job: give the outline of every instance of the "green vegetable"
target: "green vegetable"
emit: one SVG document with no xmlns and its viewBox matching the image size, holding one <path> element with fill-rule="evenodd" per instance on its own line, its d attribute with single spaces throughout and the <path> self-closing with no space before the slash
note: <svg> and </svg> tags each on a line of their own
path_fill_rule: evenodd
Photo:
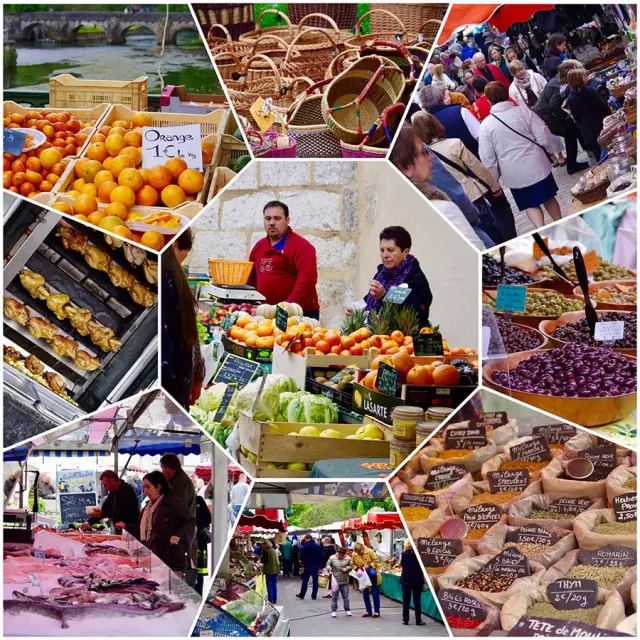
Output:
<svg viewBox="0 0 640 640">
<path fill-rule="evenodd" d="M 202 320 L 198 314 L 196 317 L 196 321 L 199 339 L 201 344 L 208 344 L 212 339 L 207 327 L 203 324 Z"/>
<path fill-rule="evenodd" d="M 287 422 L 320 424 L 325 423 L 334 423 L 338 421 L 338 408 L 334 403 L 324 396 L 306 393 L 300 395 L 296 398 L 292 399 L 287 408 L 286 416 Z"/>
<path fill-rule="evenodd" d="M 235 172 L 240 172 L 250 161 L 251 163 L 251 157 L 248 155 L 243 155 L 236 160 L 234 164 L 233 169 Z"/>
</svg>

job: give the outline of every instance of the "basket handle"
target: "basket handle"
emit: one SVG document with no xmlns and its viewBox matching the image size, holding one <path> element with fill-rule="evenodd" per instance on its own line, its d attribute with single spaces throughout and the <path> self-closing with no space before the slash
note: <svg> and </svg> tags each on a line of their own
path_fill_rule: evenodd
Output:
<svg viewBox="0 0 640 640">
<path fill-rule="evenodd" d="M 314 85 L 314 82 L 311 78 L 303 76 L 299 76 L 294 78 L 289 79 L 288 84 L 282 87 L 280 94 L 283 96 L 289 93 L 296 97 L 296 88 L 299 83 L 306 83 L 310 87 Z"/>
<path fill-rule="evenodd" d="M 278 36 L 267 34 L 260 36 L 252 42 L 251 51 L 250 49 L 249 57 L 253 56 L 256 52 L 256 48 L 259 42 L 269 40 L 277 42 L 283 50 L 287 50 L 289 46 L 287 42 Z"/>
<path fill-rule="evenodd" d="M 290 34 L 294 33 L 293 32 L 293 27 L 291 22 L 286 14 L 276 9 L 269 8 L 262 11 L 256 19 L 255 23 L 257 31 L 260 32 L 262 29 L 260 22 L 263 17 L 268 14 L 275 14 L 279 16 L 285 20 L 288 29 Z"/>
<path fill-rule="evenodd" d="M 290 62 L 290 57 L 295 48 L 296 43 L 301 37 L 313 32 L 317 32 L 323 35 L 329 42 L 335 50 L 336 42 L 326 30 L 319 29 L 319 28 L 312 27 L 299 32 L 294 38 L 288 47 L 284 62 L 285 64 Z"/>
<path fill-rule="evenodd" d="M 258 138 L 261 145 L 264 144 L 264 139 L 262 135 L 256 130 L 250 129 L 252 130 L 246 130 L 245 133 L 246 137 L 247 135 L 247 140 L 250 136 L 254 136 Z"/>
<path fill-rule="evenodd" d="M 340 34 L 340 30 L 336 22 L 328 15 L 321 13 L 312 13 L 307 15 L 306 15 L 299 21 L 298 26 L 299 32 L 302 31 L 303 25 L 309 18 L 319 18 L 324 20 L 329 24 L 339 39 Z M 316 27 L 310 27 L 313 28 L 318 28 Z"/>
<path fill-rule="evenodd" d="M 439 28 L 443 21 L 435 19 L 431 19 L 423 23 L 419 29 L 418 35 L 422 34 L 423 30 L 431 23 L 435 23 Z M 411 45 L 418 45 L 418 46 L 431 44 L 432 45 L 435 40 L 435 36 L 430 39 L 424 39 L 420 42 L 419 37 L 414 41 L 408 44 Z"/>
<path fill-rule="evenodd" d="M 254 54 L 254 55 L 246 59 L 243 69 L 243 72 L 246 76 L 253 62 L 260 60 L 265 61 L 271 68 L 273 72 L 274 79 L 276 86 L 276 93 L 280 94 L 282 88 L 281 83 L 281 79 L 280 74 L 277 67 L 273 61 L 268 57 L 262 54 Z"/>
<path fill-rule="evenodd" d="M 233 51 L 229 50 L 230 51 L 223 51 L 218 53 L 213 56 L 213 61 L 215 65 L 217 59 L 226 57 L 228 58 L 232 58 L 234 61 L 238 70 L 242 72 L 242 62 L 240 59 Z"/>
<path fill-rule="evenodd" d="M 296 97 L 294 101 L 289 107 L 285 115 L 285 122 L 288 124 L 294 119 L 305 100 L 310 94 L 331 82 L 334 78 L 330 77 L 311 85 L 303 92 L 299 94 Z"/>
<path fill-rule="evenodd" d="M 207 41 L 211 37 L 215 37 L 212 33 L 216 28 L 220 29 L 224 34 L 229 45 L 233 45 L 233 40 L 229 31 L 224 24 L 216 23 L 211 26 L 207 34 Z"/>
<path fill-rule="evenodd" d="M 403 22 L 395 15 L 388 11 L 384 9 L 373 9 L 362 15 L 356 24 L 355 36 L 358 37 L 361 35 L 360 30 L 361 24 L 365 18 L 369 16 L 374 13 L 382 13 L 396 21 L 401 28 L 400 32 L 403 36 L 407 36 L 407 31 L 405 26 Z"/>
<path fill-rule="evenodd" d="M 375 39 L 370 41 L 360 47 L 360 51 L 364 51 L 369 47 L 386 47 L 395 49 L 409 62 L 410 68 L 410 76 L 415 79 L 417 79 L 415 65 L 413 58 L 403 43 L 395 41 L 387 40 Z"/>
<path fill-rule="evenodd" d="M 397 113 L 401 118 L 406 108 L 406 106 L 402 103 L 398 103 L 387 106 L 383 111 L 382 114 L 382 122 L 385 134 L 390 145 L 393 139 L 393 136 L 390 131 L 389 126 L 389 117 Z"/>
<path fill-rule="evenodd" d="M 357 60 L 357 49 L 348 49 L 335 56 L 328 68 L 326 72 L 325 77 L 332 78 L 339 74 L 338 73 L 335 68 L 336 62 L 342 62 L 342 60 L 347 58 L 349 55 L 353 56 L 355 55 Z"/>
</svg>

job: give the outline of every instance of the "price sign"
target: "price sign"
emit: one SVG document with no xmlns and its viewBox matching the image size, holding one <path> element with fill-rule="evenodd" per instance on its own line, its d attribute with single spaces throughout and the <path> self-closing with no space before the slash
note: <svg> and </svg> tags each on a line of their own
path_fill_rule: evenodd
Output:
<svg viewBox="0 0 640 640">
<path fill-rule="evenodd" d="M 511 637 L 590 637 L 612 637 L 631 636 L 617 631 L 600 628 L 578 622 L 560 620 L 553 618 L 549 618 L 526 616 L 522 616 L 511 629 L 506 636 Z"/>
<path fill-rule="evenodd" d="M 496 310 L 516 313 L 520 313 L 524 312 L 526 305 L 527 288 L 523 286 L 511 285 L 498 285 L 496 303 Z"/>
<path fill-rule="evenodd" d="M 433 333 L 435 334 L 421 334 L 414 339 L 414 354 L 417 356 L 440 356 L 444 355 L 444 351 L 442 335 Z"/>
<path fill-rule="evenodd" d="M 486 426 L 476 426 L 458 427 L 449 427 L 445 433 L 445 449 L 477 449 L 487 445 Z"/>
<path fill-rule="evenodd" d="M 221 422 L 227 410 L 235 392 L 237 388 L 237 383 L 230 383 L 227 387 L 224 393 L 219 406 L 214 416 L 213 422 Z"/>
<path fill-rule="evenodd" d="M 525 490 L 529 483 L 529 471 L 526 469 L 508 470 L 488 472 L 487 477 L 491 493 L 497 493 L 511 491 L 521 492 Z"/>
<path fill-rule="evenodd" d="M 400 507 L 408 507 L 421 506 L 433 510 L 437 508 L 436 496 L 429 494 L 421 494 L 401 493 L 399 500 Z"/>
<path fill-rule="evenodd" d="M 482 567 L 478 573 L 493 573 L 501 575 L 509 575 L 517 577 L 515 578 L 525 577 L 530 575 L 530 568 L 528 559 L 516 547 L 510 547 L 505 549 Z"/>
<path fill-rule="evenodd" d="M 505 537 L 505 541 L 519 543 L 528 543 L 539 544 L 547 546 L 551 546 L 557 542 L 557 537 L 552 534 L 549 530 L 541 526 L 533 525 L 535 526 L 526 526 L 520 527 L 512 531 L 508 531 Z"/>
<path fill-rule="evenodd" d="M 497 412 L 480 412 L 477 417 L 473 418 L 469 423 L 470 425 L 481 426 L 496 428 L 507 424 L 508 422 L 507 412 L 503 411 Z"/>
<path fill-rule="evenodd" d="M 616 466 L 616 448 L 614 444 L 591 448 L 581 451 L 577 456 L 590 461 L 594 465 L 594 470 L 589 479 L 600 480 L 606 478 Z"/>
<path fill-rule="evenodd" d="M 180 158 L 185 161 L 188 167 L 196 170 L 203 171 L 201 139 L 201 128 L 199 124 L 170 127 L 143 127 L 142 168 L 151 168 L 158 165 L 163 165 L 172 158 Z"/>
<path fill-rule="evenodd" d="M 637 493 L 633 492 L 630 492 L 614 497 L 612 501 L 614 512 L 616 522 L 619 522 L 637 521 Z"/>
<path fill-rule="evenodd" d="M 497 523 L 501 517 L 501 510 L 498 505 L 491 503 L 483 503 L 485 504 L 476 505 L 469 507 L 463 512 L 462 516 L 469 529 L 485 529 L 490 527 Z"/>
<path fill-rule="evenodd" d="M 430 469 L 424 487 L 428 490 L 436 490 L 444 488 L 452 484 L 463 477 L 468 473 L 467 469 L 462 465 L 445 463 Z"/>
<path fill-rule="evenodd" d="M 595 250 L 592 250 L 583 255 L 583 259 L 585 267 L 587 273 L 591 273 L 597 269 L 600 265 L 598 256 Z"/>
<path fill-rule="evenodd" d="M 624 321 L 612 321 L 610 322 L 596 322 L 595 326 L 594 339 L 597 341 L 610 342 L 622 339 L 624 335 Z"/>
<path fill-rule="evenodd" d="M 384 363 L 380 363 L 376 380 L 376 385 L 380 391 L 392 396 L 396 396 L 400 386 L 400 372 L 394 368 Z"/>
<path fill-rule="evenodd" d="M 590 507 L 592 500 L 586 497 L 584 498 L 561 498 L 549 504 L 547 510 L 553 513 L 566 514 L 569 516 L 574 516 L 578 515 Z"/>
<path fill-rule="evenodd" d="M 459 589 L 440 589 L 437 594 L 439 602 L 445 616 L 456 616 L 460 618 L 470 619 L 484 621 L 487 615 L 485 607 L 479 600 Z"/>
<path fill-rule="evenodd" d="M 222 322 L 221 326 L 224 332 L 228 332 L 230 328 L 234 325 L 238 317 L 238 313 L 234 313 L 230 314 L 227 314 Z"/>
<path fill-rule="evenodd" d="M 566 424 L 559 423 L 558 424 L 534 426 L 532 432 L 534 436 L 544 436 L 549 444 L 563 444 L 576 435 L 577 431 L 576 427 Z"/>
<path fill-rule="evenodd" d="M 619 545 L 609 544 L 600 549 L 591 551 L 585 550 L 580 550 L 577 557 L 580 564 L 602 567 L 631 567 L 637 565 L 637 553 L 635 549 Z"/>
<path fill-rule="evenodd" d="M 412 291 L 412 289 L 408 287 L 400 286 L 391 286 L 384 297 L 383 301 L 397 304 L 402 305 L 406 300 Z"/>
<path fill-rule="evenodd" d="M 444 567 L 450 565 L 457 557 L 463 553 L 463 545 L 462 540 L 457 539 L 433 538 L 418 538 L 417 547 L 421 558 L 425 567 Z"/>
<path fill-rule="evenodd" d="M 271 110 L 271 99 L 269 105 L 262 97 L 258 97 L 254 103 L 250 106 L 250 112 L 262 133 L 266 131 L 278 120 Z"/>
<path fill-rule="evenodd" d="M 232 354 L 228 354 L 214 377 L 214 382 L 223 382 L 229 384 L 235 384 L 239 390 L 243 389 L 246 385 L 250 383 L 256 373 L 260 368 L 260 364 Z"/>
<path fill-rule="evenodd" d="M 285 309 L 279 306 L 276 306 L 275 317 L 275 324 L 277 328 L 284 332 L 288 331 L 287 330 L 288 314 Z"/>
<path fill-rule="evenodd" d="M 20 155 L 26 141 L 26 134 L 15 129 L 11 129 L 3 128 L 3 152 L 16 156 Z"/>
<path fill-rule="evenodd" d="M 582 579 L 562 578 L 550 583 L 547 587 L 547 595 L 551 603 L 559 610 L 589 609 L 595 607 L 598 603 L 598 581 L 589 579 Z"/>
<path fill-rule="evenodd" d="M 520 444 L 510 447 L 510 455 L 513 460 L 518 460 L 536 462 L 551 461 L 551 454 L 545 436 L 538 436 Z"/>
</svg>

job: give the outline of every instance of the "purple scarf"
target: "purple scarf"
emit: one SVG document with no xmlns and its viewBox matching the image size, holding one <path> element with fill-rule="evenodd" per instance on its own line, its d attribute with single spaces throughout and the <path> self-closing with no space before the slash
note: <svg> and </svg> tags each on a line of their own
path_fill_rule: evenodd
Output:
<svg viewBox="0 0 640 640">
<path fill-rule="evenodd" d="M 388 292 L 391 287 L 405 283 L 407 277 L 415 262 L 415 257 L 410 254 L 394 269 L 387 269 L 384 265 L 380 265 L 376 274 L 373 279 L 378 281 L 385 289 Z M 365 298 L 366 306 L 367 310 L 379 310 L 382 305 L 382 300 L 378 300 L 369 293 Z"/>
</svg>

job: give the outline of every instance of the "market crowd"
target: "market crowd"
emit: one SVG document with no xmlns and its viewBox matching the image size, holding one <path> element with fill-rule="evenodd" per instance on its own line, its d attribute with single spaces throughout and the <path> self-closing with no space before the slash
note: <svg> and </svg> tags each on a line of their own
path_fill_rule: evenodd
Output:
<svg viewBox="0 0 640 640">
<path fill-rule="evenodd" d="M 597 143 L 605 117 L 611 113 L 612 105 L 606 85 L 595 80 L 576 57 L 575 50 L 584 61 L 600 57 L 605 35 L 595 27 L 582 34 L 551 33 L 543 44 L 521 35 L 511 41 L 489 30 L 466 37 L 461 32 L 432 54 L 423 83 L 409 109 L 409 118 L 398 136 L 390 160 L 429 199 L 437 201 L 438 208 L 476 247 L 487 248 L 518 236 L 514 213 L 503 189 L 509 189 L 518 210 L 526 214 L 535 227 L 544 225 L 544 210 L 555 221 L 564 214 L 556 198 L 558 190 L 551 168 L 563 167 L 570 176 L 586 170 L 590 164 L 576 161 L 580 148 L 587 152 L 592 166 L 600 161 L 602 151 Z"/>
</svg>

